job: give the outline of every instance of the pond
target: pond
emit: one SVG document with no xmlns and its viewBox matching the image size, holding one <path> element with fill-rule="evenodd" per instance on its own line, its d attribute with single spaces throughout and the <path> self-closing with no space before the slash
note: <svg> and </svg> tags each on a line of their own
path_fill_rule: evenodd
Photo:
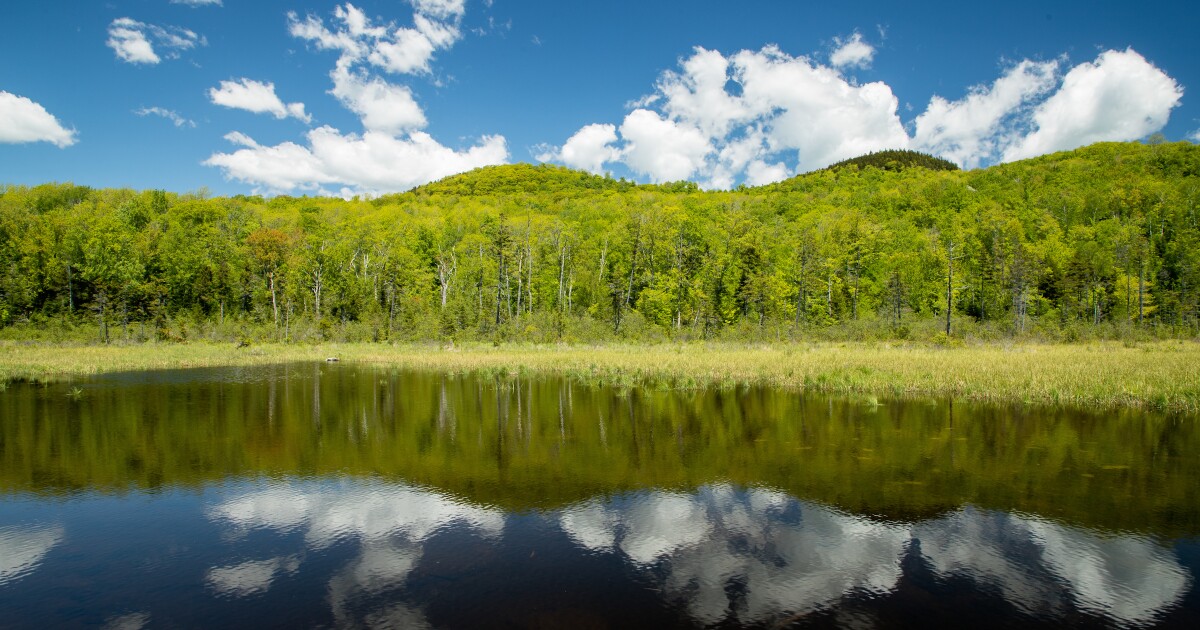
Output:
<svg viewBox="0 0 1200 630">
<path fill-rule="evenodd" d="M 836 398 L 749 387 L 684 391 L 606 388 L 557 379 L 502 378 L 403 372 L 361 365 L 319 364 L 118 374 L 61 384 L 10 384 L 0 395 L 0 627 L 367 627 L 440 628 L 1092 626 L 1200 628 L 1200 435 L 1195 418 L 1137 412 L 983 406 L 951 401 Z"/>
</svg>

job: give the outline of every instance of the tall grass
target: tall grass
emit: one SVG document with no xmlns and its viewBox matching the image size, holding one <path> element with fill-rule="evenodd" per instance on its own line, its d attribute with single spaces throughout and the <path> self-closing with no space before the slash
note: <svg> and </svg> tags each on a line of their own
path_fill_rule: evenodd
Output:
<svg viewBox="0 0 1200 630">
<path fill-rule="evenodd" d="M 328 357 L 407 369 L 495 375 L 522 374 L 565 375 L 582 381 L 622 386 L 689 387 L 754 384 L 809 391 L 912 397 L 951 397 L 982 401 L 1098 407 L 1140 407 L 1191 413 L 1200 412 L 1200 344 L 1188 341 L 1166 341 L 1141 344 L 1107 342 L 1069 345 L 986 343 L 948 346 L 910 343 L 793 343 L 759 344 L 705 343 L 640 345 L 442 345 L 328 344 L 309 346 L 270 344 L 237 349 L 233 344 L 150 344 L 103 346 L 58 346 L 0 342 L 0 382 L 14 379 L 45 380 L 114 371 L 208 366 L 231 366 L 322 360 Z"/>
</svg>

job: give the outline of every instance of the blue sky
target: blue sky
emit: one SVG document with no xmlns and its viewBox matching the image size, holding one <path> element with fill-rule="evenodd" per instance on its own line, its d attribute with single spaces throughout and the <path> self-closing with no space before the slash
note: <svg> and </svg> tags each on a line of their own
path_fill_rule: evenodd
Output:
<svg viewBox="0 0 1200 630">
<path fill-rule="evenodd" d="M 1007 2 L 1000 9 L 978 3 L 816 2 L 773 0 L 603 3 L 499 0 L 357 0 L 353 2 L 210 0 L 12 1 L 0 10 L 0 184 L 70 181 L 93 186 L 194 190 L 205 186 L 214 193 L 367 194 L 395 191 L 484 164 L 544 160 L 642 181 L 693 180 L 710 189 L 773 181 L 872 150 L 905 147 L 942 155 L 970 168 L 1108 140 L 1138 139 L 1160 130 L 1169 140 L 1200 139 L 1200 110 L 1189 90 L 1200 83 L 1196 3 Z"/>
</svg>

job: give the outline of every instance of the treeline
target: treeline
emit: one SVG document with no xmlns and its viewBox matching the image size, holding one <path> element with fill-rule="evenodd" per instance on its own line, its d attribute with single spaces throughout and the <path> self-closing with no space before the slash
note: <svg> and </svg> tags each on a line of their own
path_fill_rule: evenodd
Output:
<svg viewBox="0 0 1200 630">
<path fill-rule="evenodd" d="M 1195 336 L 1200 312 L 1200 147 L 1187 143 L 1153 145 L 1110 143 L 970 172 L 852 165 L 810 173 L 771 186 L 705 193 L 689 183 L 645 186 L 550 166 L 517 165 L 480 169 L 405 193 L 368 200 L 242 196 L 219 198 L 159 191 L 99 190 L 56 184 L 0 188 L 0 335 L 11 338 L 180 339 L 190 338 L 436 340 L 559 340 L 931 336 L 935 334 L 1059 338 L 1132 335 Z"/>
</svg>

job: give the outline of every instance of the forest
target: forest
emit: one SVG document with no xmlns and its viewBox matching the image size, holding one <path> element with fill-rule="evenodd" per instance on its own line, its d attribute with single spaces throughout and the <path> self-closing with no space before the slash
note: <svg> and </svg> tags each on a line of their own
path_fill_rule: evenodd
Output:
<svg viewBox="0 0 1200 630">
<path fill-rule="evenodd" d="M 1109 143 L 963 172 L 935 158 L 903 152 L 880 153 L 762 187 L 704 192 L 691 182 L 645 185 L 548 165 L 516 164 L 479 169 L 401 193 L 366 199 L 276 196 L 212 197 L 203 190 L 188 193 L 91 188 L 69 184 L 0 187 L 0 338 L 82 342 L 187 341 L 513 341 L 556 342 L 825 339 L 999 339 L 1074 340 L 1098 338 L 1193 337 L 1200 332 L 1200 145 L 1181 143 Z"/>
</svg>

